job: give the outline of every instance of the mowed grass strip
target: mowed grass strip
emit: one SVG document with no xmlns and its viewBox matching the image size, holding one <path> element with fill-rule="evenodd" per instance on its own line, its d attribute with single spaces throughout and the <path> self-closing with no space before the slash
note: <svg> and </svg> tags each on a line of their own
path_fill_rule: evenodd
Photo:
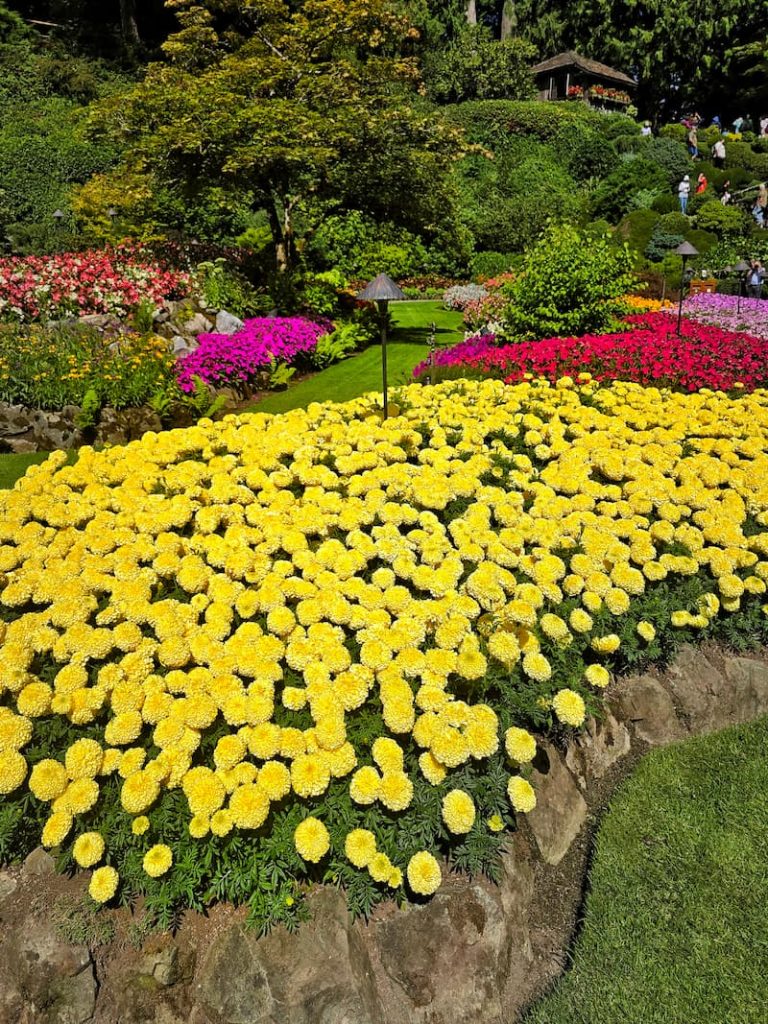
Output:
<svg viewBox="0 0 768 1024">
<path fill-rule="evenodd" d="M 768 762 L 768 718 L 650 754 L 616 795 L 599 831 L 583 930 L 576 945 L 572 969 L 550 994 L 525 1017 L 526 1024 L 764 1024 L 768 1019 Z"/>
</svg>

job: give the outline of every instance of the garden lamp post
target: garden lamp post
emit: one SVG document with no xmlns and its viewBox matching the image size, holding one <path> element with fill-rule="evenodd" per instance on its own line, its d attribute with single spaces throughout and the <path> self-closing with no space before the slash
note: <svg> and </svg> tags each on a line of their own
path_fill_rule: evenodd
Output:
<svg viewBox="0 0 768 1024">
<path fill-rule="evenodd" d="M 61 209 L 56 209 L 52 215 L 54 221 L 57 228 L 61 228 L 65 215 Z"/>
<path fill-rule="evenodd" d="M 732 268 L 738 275 L 738 287 L 737 310 L 737 315 L 740 314 L 740 306 L 746 275 L 750 269 L 750 266 L 743 260 L 742 260 Z"/>
<path fill-rule="evenodd" d="M 118 215 L 118 211 L 114 207 L 110 207 L 107 211 L 107 215 L 109 218 L 112 225 L 115 221 Z"/>
<path fill-rule="evenodd" d="M 387 311 L 389 302 L 405 300 L 406 296 L 391 278 L 382 273 L 369 283 L 358 295 L 358 299 L 375 303 L 379 314 L 382 351 L 383 403 L 383 418 L 386 419 L 388 415 L 388 390 L 387 367 Z"/>
<path fill-rule="evenodd" d="M 682 307 L 685 288 L 686 284 L 692 276 L 692 270 L 688 269 L 686 265 L 689 258 L 698 255 L 698 250 L 688 242 L 684 240 L 674 251 L 682 258 L 682 267 L 677 324 L 677 335 L 681 336 Z"/>
</svg>

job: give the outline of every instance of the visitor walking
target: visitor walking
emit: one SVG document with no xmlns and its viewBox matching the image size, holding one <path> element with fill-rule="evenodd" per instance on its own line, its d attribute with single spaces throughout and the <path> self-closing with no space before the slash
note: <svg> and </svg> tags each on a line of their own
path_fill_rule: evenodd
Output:
<svg viewBox="0 0 768 1024">
<path fill-rule="evenodd" d="M 726 148 L 722 137 L 715 142 L 712 148 L 713 163 L 716 168 L 723 169 L 725 165 L 726 155 Z"/>
<path fill-rule="evenodd" d="M 747 274 L 747 293 L 750 298 L 761 299 L 762 286 L 766 275 L 766 271 L 760 261 L 756 259 L 751 262 L 750 269 Z"/>
<path fill-rule="evenodd" d="M 741 134 L 741 132 L 744 121 L 743 117 L 739 116 L 733 121 L 733 129 L 735 134 Z"/>
<path fill-rule="evenodd" d="M 650 121 L 645 121 L 641 129 L 641 135 L 644 137 L 648 137 L 652 136 L 652 127 Z"/>
<path fill-rule="evenodd" d="M 698 136 L 696 127 L 694 124 L 689 130 L 687 136 L 688 149 L 692 159 L 698 159 L 699 155 L 698 144 Z"/>
<path fill-rule="evenodd" d="M 731 201 L 732 195 L 730 191 L 730 182 L 726 181 L 723 186 L 723 190 L 720 201 L 723 206 L 729 205 Z"/>
<path fill-rule="evenodd" d="M 708 180 L 702 171 L 698 176 L 697 180 L 696 195 L 701 194 L 705 192 L 708 186 Z"/>
<path fill-rule="evenodd" d="M 768 189 L 766 186 L 766 182 L 762 182 L 758 188 L 755 204 L 752 209 L 752 214 L 758 226 L 761 228 L 766 228 L 766 218 L 768 215 Z"/>
<path fill-rule="evenodd" d="M 685 215 L 687 214 L 687 209 L 690 192 L 690 179 L 688 175 L 685 175 L 679 184 L 678 189 L 678 196 L 680 205 L 681 213 Z"/>
</svg>

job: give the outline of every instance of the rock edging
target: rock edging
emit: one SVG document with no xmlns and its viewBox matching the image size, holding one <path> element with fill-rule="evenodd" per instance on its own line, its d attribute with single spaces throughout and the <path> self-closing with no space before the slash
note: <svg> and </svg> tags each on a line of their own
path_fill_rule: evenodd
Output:
<svg viewBox="0 0 768 1024">
<path fill-rule="evenodd" d="M 593 721 L 564 751 L 544 740 L 534 765 L 538 804 L 511 839 L 500 884 L 450 874 L 432 901 L 400 911 L 393 905 L 381 907 L 369 923 L 350 921 L 342 893 L 328 887 L 311 894 L 313 919 L 293 936 L 280 927 L 263 939 L 245 929 L 243 912 L 218 907 L 208 921 L 191 914 L 176 936 L 130 958 L 106 946 L 99 950 L 96 964 L 87 948 L 51 940 L 51 925 L 20 918 L 15 927 L 4 927 L 0 948 L 0 1019 L 23 1019 L 34 1024 L 294 1024 L 509 1024 L 559 973 L 581 899 L 590 826 L 630 764 L 650 749 L 752 720 L 768 712 L 768 662 L 760 657 L 725 654 L 717 648 L 684 647 L 666 671 L 626 677 L 609 689 L 604 719 Z M 51 885 L 52 878 L 36 859 L 19 872 L 0 872 L 0 921 L 23 887 Z"/>
</svg>

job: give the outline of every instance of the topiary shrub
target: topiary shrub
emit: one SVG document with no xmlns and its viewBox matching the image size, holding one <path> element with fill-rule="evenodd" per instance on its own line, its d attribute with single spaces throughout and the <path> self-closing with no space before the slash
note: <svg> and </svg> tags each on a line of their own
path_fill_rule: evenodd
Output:
<svg viewBox="0 0 768 1024">
<path fill-rule="evenodd" d="M 690 173 L 692 162 L 684 144 L 669 138 L 649 138 L 642 152 L 643 158 L 652 162 L 664 171 L 669 187 L 676 186 L 685 173 Z"/>
<path fill-rule="evenodd" d="M 679 234 L 685 237 L 690 227 L 690 222 L 688 218 L 677 210 L 672 212 L 666 213 L 660 217 L 658 224 L 658 229 L 665 232 L 675 234 Z"/>
<path fill-rule="evenodd" d="M 642 190 L 648 190 L 660 193 L 668 189 L 667 176 L 657 164 L 639 157 L 635 157 L 625 161 L 599 184 L 593 195 L 593 212 L 595 216 L 604 217 L 613 222 L 619 221 L 621 217 L 631 210 L 634 197 Z"/>
<path fill-rule="evenodd" d="M 721 234 L 737 234 L 744 233 L 749 224 L 748 215 L 738 207 L 732 206 L 723 206 L 717 199 L 710 199 L 703 203 L 697 213 L 697 227 L 706 231 L 711 231 Z"/>
<path fill-rule="evenodd" d="M 656 227 L 645 250 L 645 256 L 650 260 L 654 262 L 662 261 L 667 254 L 681 244 L 685 236 L 681 233 L 675 233 L 663 229 L 659 223 Z"/>
</svg>

